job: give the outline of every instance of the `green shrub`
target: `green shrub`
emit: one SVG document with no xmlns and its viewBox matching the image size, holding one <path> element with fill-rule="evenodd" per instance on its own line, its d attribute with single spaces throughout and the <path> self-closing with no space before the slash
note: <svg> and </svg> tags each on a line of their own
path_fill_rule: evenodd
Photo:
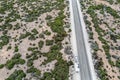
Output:
<svg viewBox="0 0 120 80">
<path fill-rule="evenodd" d="M 10 37 L 6 35 L 4 35 L 0 37 L 0 40 L 2 40 L 2 44 L 3 46 L 8 44 L 9 43 L 9 39 Z"/>
<path fill-rule="evenodd" d="M 14 52 L 18 52 L 19 49 L 18 46 L 15 46 L 15 48 Z"/>
<path fill-rule="evenodd" d="M 19 54 L 20 53 L 16 54 L 12 57 L 12 59 L 7 61 L 5 65 L 8 69 L 12 69 L 13 68 L 15 64 L 24 64 L 25 62 L 25 60 L 20 58 L 22 56 Z"/>
<path fill-rule="evenodd" d="M 110 14 L 115 18 L 120 18 L 120 16 L 116 13 L 118 12 L 110 7 L 106 7 L 106 11 Z"/>
<path fill-rule="evenodd" d="M 45 72 L 41 80 L 53 80 L 53 74 L 49 72 Z"/>
<path fill-rule="evenodd" d="M 63 60 L 58 61 L 55 65 L 55 68 L 52 74 L 56 75 L 54 76 L 55 80 L 68 80 L 69 74 L 69 67 L 67 62 Z M 61 78 L 61 76 L 62 76 L 62 77 Z"/>
<path fill-rule="evenodd" d="M 7 50 L 9 50 L 13 47 L 10 46 L 8 46 Z"/>
<path fill-rule="evenodd" d="M 22 56 L 20 55 L 22 54 L 18 53 L 16 54 L 11 58 L 14 59 L 18 59 Z"/>
<path fill-rule="evenodd" d="M 4 64 L 0 64 L 0 68 L 1 70 L 4 66 Z"/>
<path fill-rule="evenodd" d="M 120 79 L 120 76 L 118 76 L 118 79 Z"/>
<path fill-rule="evenodd" d="M 115 66 L 114 62 L 110 59 L 108 61 L 111 66 Z"/>
<path fill-rule="evenodd" d="M 29 67 L 31 67 L 33 64 L 33 60 L 28 60 L 27 65 Z"/>
<path fill-rule="evenodd" d="M 105 70 L 101 68 L 99 70 L 99 76 L 101 80 L 110 80 L 106 77 L 107 75 L 107 74 L 106 70 Z"/>
<path fill-rule="evenodd" d="M 35 69 L 33 66 L 27 70 L 27 73 L 31 73 L 35 75 L 36 76 L 41 76 L 41 74 L 40 69 L 39 71 L 36 67 Z"/>
<path fill-rule="evenodd" d="M 17 30 L 21 28 L 19 24 L 17 23 L 14 28 L 14 30 Z"/>
<path fill-rule="evenodd" d="M 39 49 L 37 48 L 39 47 L 30 47 L 29 46 L 28 51 L 32 51 L 32 52 Z"/>
<path fill-rule="evenodd" d="M 61 14 L 57 17 L 56 17 L 54 21 L 49 23 L 50 28 L 51 26 L 52 31 L 57 33 L 60 34 L 65 31 L 63 26 L 64 24 L 63 19 L 66 17 L 62 14 L 64 13 L 61 11 L 62 13 L 59 13 Z"/>
<path fill-rule="evenodd" d="M 47 29 L 44 33 L 44 34 L 49 35 L 51 35 L 51 31 L 50 33 Z"/>
<path fill-rule="evenodd" d="M 120 0 L 117 0 L 118 3 L 120 3 Z"/>
<path fill-rule="evenodd" d="M 51 46 L 50 50 L 51 48 L 51 52 L 53 50 L 61 50 L 62 49 L 62 45 L 60 44 L 55 45 Z"/>
<path fill-rule="evenodd" d="M 30 32 L 33 32 L 34 35 L 38 34 L 38 32 L 35 28 Z"/>
<path fill-rule="evenodd" d="M 6 79 L 4 80 L 23 80 L 24 77 L 26 77 L 26 75 L 23 70 L 16 70 Z"/>
<path fill-rule="evenodd" d="M 38 42 L 38 45 L 40 49 L 43 47 L 44 43 L 45 42 L 41 40 L 41 41 Z"/>
<path fill-rule="evenodd" d="M 112 5 L 114 1 L 112 0 L 107 1 Z"/>
<path fill-rule="evenodd" d="M 119 69 L 120 67 L 120 60 L 117 60 L 116 63 L 116 65 Z"/>
<path fill-rule="evenodd" d="M 51 15 L 47 15 L 45 19 L 48 20 L 49 20 L 53 17 Z"/>
<path fill-rule="evenodd" d="M 24 33 L 26 34 L 21 34 L 19 38 L 19 39 L 23 39 L 29 36 L 30 35 L 32 34 L 28 32 Z"/>
<path fill-rule="evenodd" d="M 31 40 L 36 40 L 36 38 L 34 34 L 31 34 L 28 39 Z"/>
<path fill-rule="evenodd" d="M 46 40 L 46 45 L 48 46 L 53 45 L 53 42 L 55 41 L 51 40 Z"/>
<path fill-rule="evenodd" d="M 42 34 L 39 34 L 39 37 L 45 39 L 45 38 L 44 34 L 40 33 Z"/>
</svg>

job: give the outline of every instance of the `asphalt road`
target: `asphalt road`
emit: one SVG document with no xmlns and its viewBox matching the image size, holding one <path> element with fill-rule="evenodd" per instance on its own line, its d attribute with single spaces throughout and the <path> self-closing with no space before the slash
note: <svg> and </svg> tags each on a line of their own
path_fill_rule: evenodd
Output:
<svg viewBox="0 0 120 80">
<path fill-rule="evenodd" d="M 75 28 L 76 39 L 78 52 L 78 57 L 79 61 L 78 59 L 79 63 L 80 73 L 81 79 L 79 80 L 93 80 L 92 77 L 90 70 L 89 61 L 88 60 L 87 53 L 84 40 L 82 28 L 81 23 L 80 17 L 78 9 L 77 1 L 76 0 L 72 0 L 73 15 Z"/>
</svg>

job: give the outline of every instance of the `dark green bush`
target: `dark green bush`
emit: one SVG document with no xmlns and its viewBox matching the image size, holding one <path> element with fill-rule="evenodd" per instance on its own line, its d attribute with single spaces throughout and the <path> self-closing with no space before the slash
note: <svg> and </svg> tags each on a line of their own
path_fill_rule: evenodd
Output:
<svg viewBox="0 0 120 80">
<path fill-rule="evenodd" d="M 4 64 L 0 64 L 0 68 L 1 70 L 4 66 Z"/>
<path fill-rule="evenodd" d="M 41 74 L 40 69 L 39 71 L 36 67 L 35 69 L 33 66 L 27 70 L 27 73 L 31 73 L 35 75 L 36 76 L 41 76 Z"/>
<path fill-rule="evenodd" d="M 23 70 L 16 70 L 6 79 L 4 80 L 23 80 L 24 77 L 26 77 L 26 75 Z"/>
<path fill-rule="evenodd" d="M 35 28 L 30 32 L 33 32 L 34 35 L 38 34 L 38 32 Z"/>
<path fill-rule="evenodd" d="M 55 41 L 51 40 L 46 40 L 46 45 L 48 46 L 53 45 L 53 42 Z"/>
<path fill-rule="evenodd" d="M 25 62 L 25 60 L 20 58 L 22 56 L 19 54 L 20 53 L 16 54 L 11 58 L 13 59 L 8 60 L 5 65 L 8 69 L 12 69 L 16 64 L 24 64 Z"/>
<path fill-rule="evenodd" d="M 43 47 L 44 43 L 45 42 L 41 40 L 41 41 L 38 42 L 38 45 L 40 49 Z"/>
<path fill-rule="evenodd" d="M 119 69 L 120 67 L 120 60 L 117 60 L 116 63 L 116 65 Z"/>
</svg>

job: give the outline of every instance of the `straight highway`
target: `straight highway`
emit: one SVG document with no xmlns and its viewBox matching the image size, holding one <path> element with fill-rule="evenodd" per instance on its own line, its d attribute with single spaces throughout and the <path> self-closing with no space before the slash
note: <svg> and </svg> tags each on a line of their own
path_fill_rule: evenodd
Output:
<svg viewBox="0 0 120 80">
<path fill-rule="evenodd" d="M 86 26 L 81 25 L 82 23 L 79 10 L 77 0 L 73 0 L 71 1 L 72 5 L 71 3 L 72 8 L 74 25 L 76 38 L 76 45 L 77 43 L 76 47 L 77 45 L 78 59 L 80 71 L 80 75 L 81 79 L 79 80 L 94 80 L 93 77 L 91 70 L 89 61 L 88 56 L 87 50 L 85 44 L 85 39 L 84 41 L 85 37 L 84 39 L 84 33 L 82 28 Z"/>
</svg>

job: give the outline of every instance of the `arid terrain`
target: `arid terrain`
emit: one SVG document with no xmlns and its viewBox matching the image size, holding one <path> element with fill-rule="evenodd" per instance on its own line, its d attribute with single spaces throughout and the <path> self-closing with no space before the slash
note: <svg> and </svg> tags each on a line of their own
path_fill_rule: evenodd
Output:
<svg viewBox="0 0 120 80">
<path fill-rule="evenodd" d="M 0 0 L 0 80 L 69 80 L 73 79 L 70 76 L 74 73 L 69 73 L 72 72 L 72 67 L 74 59 L 72 49 L 71 40 L 70 42 L 71 36 L 70 20 L 69 1 L 67 0 Z M 89 35 L 89 42 L 91 45 L 91 51 L 95 69 L 95 71 L 97 75 L 98 80 L 119 80 L 120 78 L 120 0 L 80 0 L 80 1 L 82 7 L 82 11 L 84 16 L 84 20 L 86 24 L 86 28 Z"/>
<path fill-rule="evenodd" d="M 96 70 L 97 76 L 100 80 L 119 80 L 120 78 L 120 0 L 84 0 L 80 2 L 82 7 L 82 10 L 84 15 L 84 19 L 86 24 L 86 28 L 88 32 L 89 36 L 89 41 L 91 45 L 92 52 L 94 61 L 94 65 Z"/>
<path fill-rule="evenodd" d="M 73 66 L 72 57 L 70 38 L 70 32 L 71 32 L 69 20 L 69 14 L 68 1 L 66 0 L 1 0 L 0 3 L 0 80 L 68 80 L 69 76 L 69 68 L 72 64 Z"/>
</svg>

